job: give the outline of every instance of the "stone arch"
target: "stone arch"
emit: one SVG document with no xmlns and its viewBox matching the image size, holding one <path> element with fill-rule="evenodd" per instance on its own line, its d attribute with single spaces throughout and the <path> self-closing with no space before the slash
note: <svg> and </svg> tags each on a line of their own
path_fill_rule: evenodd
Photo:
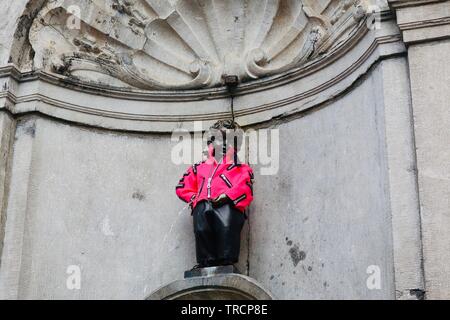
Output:
<svg viewBox="0 0 450 320">
<path fill-rule="evenodd" d="M 24 10 L 18 21 L 16 29 L 14 33 L 14 40 L 11 47 L 9 62 L 12 63 L 21 70 L 27 69 L 31 70 L 34 56 L 34 51 L 29 41 L 29 34 L 31 26 L 34 20 L 47 1 L 48 0 L 30 0 L 26 5 Z"/>
</svg>

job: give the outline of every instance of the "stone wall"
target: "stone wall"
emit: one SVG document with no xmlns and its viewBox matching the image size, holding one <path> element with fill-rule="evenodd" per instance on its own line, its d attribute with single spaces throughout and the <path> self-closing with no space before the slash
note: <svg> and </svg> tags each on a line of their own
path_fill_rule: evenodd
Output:
<svg viewBox="0 0 450 320">
<path fill-rule="evenodd" d="M 7 213 L 5 244 L 2 262 L 1 287 L 2 296 L 8 298 L 124 298 L 141 299 L 158 287 L 181 275 L 184 270 L 194 264 L 193 238 L 189 212 L 182 211 L 182 206 L 174 194 L 174 186 L 184 168 L 178 168 L 170 165 L 170 141 L 166 136 L 154 135 L 137 135 L 98 131 L 56 122 L 45 118 L 30 116 L 18 120 L 13 153 L 9 202 Z M 66 270 L 71 265 L 81 266 L 82 276 L 82 290 L 66 290 Z"/>
<path fill-rule="evenodd" d="M 7 221 L 6 245 L 2 263 L 2 294 L 9 298 L 142 298 L 160 286 L 181 276 L 183 271 L 195 263 L 191 218 L 174 194 L 174 184 L 186 167 L 172 165 L 170 134 L 132 134 L 81 127 L 38 116 L 28 116 L 18 119 L 12 161 L 10 193 L 7 215 L 14 218 Z M 280 172 L 275 176 L 261 176 L 259 167 L 255 167 L 255 203 L 251 206 L 250 237 L 243 236 L 240 269 L 264 284 L 279 298 L 392 298 L 394 294 L 392 239 L 387 176 L 383 103 L 376 97 L 382 89 L 382 65 L 378 65 L 345 96 L 300 118 L 289 118 L 279 124 L 281 145 Z M 80 265 L 83 277 L 82 290 L 66 290 L 66 269 L 71 265 Z M 382 278 L 381 290 L 367 290 L 367 268 L 372 265 L 380 266 Z M 250 243 L 249 257 L 247 253 L 248 239 Z"/>
<path fill-rule="evenodd" d="M 268 176 L 258 177 L 255 187 L 257 200 L 252 207 L 250 261 L 250 275 L 259 280 L 278 297 L 292 299 L 388 299 L 394 297 L 393 251 L 387 173 L 384 116 L 383 104 L 380 100 L 382 65 L 378 65 L 350 93 L 319 110 L 310 113 L 301 118 L 279 125 L 281 146 L 280 171 L 276 177 Z M 381 290 L 368 290 L 366 284 L 367 270 L 370 265 L 379 266 L 381 271 Z"/>
<path fill-rule="evenodd" d="M 330 28 L 331 21 L 348 21 L 333 14 L 332 8 L 340 8 L 338 1 L 302 2 L 301 21 L 311 21 L 312 12 L 322 12 L 325 26 L 321 34 L 333 40 L 322 42 L 320 52 L 312 51 L 311 59 L 285 65 L 291 53 L 289 46 L 280 58 L 277 71 L 272 72 L 264 59 L 251 66 L 264 69 L 257 79 L 242 78 L 244 82 L 236 89 L 235 108 L 237 119 L 247 129 L 278 128 L 280 136 L 280 171 L 274 176 L 261 175 L 261 165 L 255 165 L 255 201 L 249 210 L 250 220 L 244 231 L 239 269 L 264 285 L 279 299 L 415 299 L 448 297 L 448 239 L 445 235 L 449 205 L 446 130 L 449 120 L 446 84 L 450 78 L 447 67 L 450 48 L 446 32 L 450 1 L 422 1 L 418 7 L 411 1 L 397 1 L 378 9 L 378 28 L 368 28 L 366 22 L 374 18 L 351 7 L 344 8 L 350 17 L 356 17 L 343 34 L 340 28 Z M 176 128 L 193 129 L 193 120 L 203 121 L 204 126 L 229 115 L 230 100 L 225 88 L 213 82 L 183 90 L 169 83 L 167 88 L 115 87 L 117 77 L 106 84 L 91 76 L 78 78 L 40 66 L 36 59 L 46 50 L 27 32 L 47 1 L 12 1 L 0 13 L 3 28 L 0 32 L 0 199 L 1 203 L 0 254 L 0 298 L 17 299 L 143 299 L 160 286 L 182 277 L 182 272 L 195 264 L 191 216 L 174 194 L 174 186 L 187 166 L 171 162 L 172 143 L 170 132 Z M 69 290 L 66 283 L 71 265 L 81 268 L 81 289 Z M 180 11 L 189 22 L 188 7 L 171 7 L 163 21 Z M 380 285 L 374 289 L 367 282 L 374 270 L 380 274 Z M 366 10 L 372 1 L 360 1 Z M 428 12 L 426 18 L 416 13 L 421 11 Z M 221 61 L 226 67 L 234 59 Z M 267 11 L 275 2 L 268 1 Z"/>
</svg>

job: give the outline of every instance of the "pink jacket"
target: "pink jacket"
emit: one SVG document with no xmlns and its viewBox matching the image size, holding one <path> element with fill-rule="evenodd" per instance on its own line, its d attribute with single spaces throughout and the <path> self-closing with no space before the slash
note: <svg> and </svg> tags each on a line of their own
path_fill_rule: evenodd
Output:
<svg viewBox="0 0 450 320">
<path fill-rule="evenodd" d="M 212 155 L 213 149 L 210 145 L 208 159 L 191 166 L 183 176 L 176 187 L 176 194 L 182 200 L 190 204 L 193 209 L 200 200 L 212 200 L 225 193 L 234 203 L 237 209 L 243 213 L 253 200 L 253 170 L 246 164 L 235 163 L 233 160 L 234 149 L 230 148 L 227 153 L 222 162 L 218 163 Z"/>
</svg>

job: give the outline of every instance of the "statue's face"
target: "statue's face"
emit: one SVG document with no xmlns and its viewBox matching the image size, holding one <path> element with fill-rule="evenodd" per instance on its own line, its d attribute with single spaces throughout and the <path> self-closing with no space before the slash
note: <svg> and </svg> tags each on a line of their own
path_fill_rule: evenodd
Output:
<svg viewBox="0 0 450 320">
<path fill-rule="evenodd" d="M 217 129 L 211 128 L 208 133 L 208 137 L 209 143 L 213 145 L 214 150 L 214 156 L 219 159 L 224 153 L 224 143 L 225 145 L 225 152 L 231 148 L 235 148 L 238 152 L 242 141 L 242 130 L 238 129 L 239 130 L 225 129 Z M 234 144 L 236 139 L 236 145 Z"/>
<path fill-rule="evenodd" d="M 208 149 L 212 146 L 214 148 L 213 155 L 216 159 L 220 159 L 223 155 L 223 147 L 225 139 L 225 134 L 221 131 L 217 129 L 210 129 L 208 133 L 208 145 L 207 149 Z"/>
</svg>

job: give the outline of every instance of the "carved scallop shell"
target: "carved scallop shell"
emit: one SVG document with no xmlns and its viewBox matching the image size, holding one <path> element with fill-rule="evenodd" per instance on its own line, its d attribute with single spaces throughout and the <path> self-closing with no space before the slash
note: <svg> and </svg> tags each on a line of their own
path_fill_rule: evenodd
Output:
<svg viewBox="0 0 450 320">
<path fill-rule="evenodd" d="M 37 16 L 30 31 L 29 40 L 35 52 L 34 63 L 36 68 L 85 81 L 112 86 L 146 89 L 194 89 L 221 85 L 225 75 L 236 75 L 243 82 L 281 73 L 301 65 L 327 51 L 347 37 L 364 15 L 361 0 L 157 0 L 49 0 Z"/>
</svg>

